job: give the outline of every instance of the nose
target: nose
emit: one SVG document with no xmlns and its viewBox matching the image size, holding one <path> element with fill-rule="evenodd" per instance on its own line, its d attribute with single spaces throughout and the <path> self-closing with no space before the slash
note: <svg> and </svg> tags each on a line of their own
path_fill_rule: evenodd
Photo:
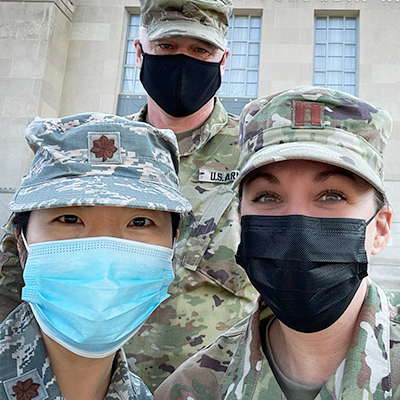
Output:
<svg viewBox="0 0 400 400">
<path fill-rule="evenodd" d="M 190 56 L 189 51 L 190 50 L 186 47 L 181 45 L 177 48 L 176 53 L 177 54 L 183 54 L 189 56 Z"/>
<path fill-rule="evenodd" d="M 286 205 L 285 209 L 283 210 L 283 214 L 286 215 L 302 215 L 311 216 L 312 212 L 307 202 L 303 201 L 300 201 L 300 199 L 291 199 Z"/>
<path fill-rule="evenodd" d="M 123 236 L 119 224 L 114 221 L 110 219 L 104 219 L 101 223 L 97 223 L 93 224 L 87 232 L 87 237 L 98 237 L 105 236 L 109 237 L 122 238 Z"/>
</svg>

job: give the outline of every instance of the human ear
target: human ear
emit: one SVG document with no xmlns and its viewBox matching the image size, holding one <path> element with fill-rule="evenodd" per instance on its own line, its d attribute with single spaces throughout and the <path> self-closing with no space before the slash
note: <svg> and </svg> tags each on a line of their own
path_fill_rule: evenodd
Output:
<svg viewBox="0 0 400 400">
<path fill-rule="evenodd" d="M 23 241 L 21 233 L 14 230 L 14 234 L 17 240 L 17 244 L 18 254 L 20 262 L 22 269 L 24 269 L 28 255 L 27 250 Z"/>
<path fill-rule="evenodd" d="M 222 59 L 220 66 L 220 70 L 221 78 L 224 74 L 226 65 L 226 61 L 228 56 L 230 52 L 230 49 L 228 48 L 226 48 L 223 56 Z"/>
<path fill-rule="evenodd" d="M 135 38 L 134 40 L 134 44 L 136 51 L 136 67 L 140 69 L 141 69 L 142 64 L 143 60 L 142 55 L 142 51 L 140 45 L 139 38 Z"/>
<path fill-rule="evenodd" d="M 371 254 L 375 255 L 381 252 L 386 246 L 390 238 L 391 234 L 391 230 L 393 214 L 392 208 L 387 204 L 380 209 L 375 218 L 375 224 L 376 230 L 374 240 L 373 239 Z"/>
</svg>

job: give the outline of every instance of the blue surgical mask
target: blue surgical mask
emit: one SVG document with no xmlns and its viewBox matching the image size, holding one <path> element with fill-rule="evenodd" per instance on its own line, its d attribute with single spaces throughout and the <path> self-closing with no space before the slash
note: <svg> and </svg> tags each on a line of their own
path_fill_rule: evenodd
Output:
<svg viewBox="0 0 400 400">
<path fill-rule="evenodd" d="M 22 292 L 22 299 L 29 302 L 40 327 L 45 334 L 70 351 L 81 356 L 92 358 L 102 358 L 113 353 L 131 338 L 158 305 L 168 297 L 167 289 L 174 277 L 172 265 L 172 249 L 161 246 L 110 237 L 92 237 L 88 238 L 43 242 L 29 245 L 29 253 L 24 272 L 25 287 Z"/>
</svg>

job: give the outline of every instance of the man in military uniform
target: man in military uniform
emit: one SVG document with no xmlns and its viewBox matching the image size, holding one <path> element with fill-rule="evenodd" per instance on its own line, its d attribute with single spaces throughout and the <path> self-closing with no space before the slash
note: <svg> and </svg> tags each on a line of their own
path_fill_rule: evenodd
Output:
<svg viewBox="0 0 400 400">
<path fill-rule="evenodd" d="M 235 263 L 234 255 L 239 241 L 238 231 L 237 204 L 232 187 L 232 183 L 237 174 L 236 170 L 239 154 L 237 141 L 238 131 L 238 117 L 228 114 L 215 94 L 219 86 L 229 52 L 225 38 L 232 9 L 231 1 L 141 0 L 141 25 L 139 37 L 135 42 L 137 53 L 137 65 L 141 70 L 141 80 L 148 94 L 147 105 L 131 118 L 138 121 L 145 121 L 159 128 L 170 128 L 176 133 L 181 157 L 179 175 L 181 192 L 192 204 L 195 222 L 183 221 L 175 250 L 176 264 L 176 279 L 169 287 L 170 298 L 161 304 L 150 317 L 131 342 L 124 346 L 130 366 L 145 382 L 152 391 L 185 360 L 249 313 L 254 306 L 255 290 L 250 284 L 243 269 Z"/>
<path fill-rule="evenodd" d="M 155 311 L 125 349 L 131 369 L 142 378 L 152 391 L 184 361 L 248 314 L 254 306 L 255 291 L 242 268 L 235 263 L 234 255 L 239 241 L 237 211 L 237 204 L 231 184 L 238 173 L 236 169 L 239 155 L 237 140 L 238 132 L 238 117 L 228 114 L 215 94 L 219 86 L 229 52 L 225 38 L 232 9 L 231 1 L 142 0 L 141 5 L 142 25 L 139 38 L 135 42 L 137 53 L 137 64 L 141 71 L 141 80 L 148 93 L 148 104 L 136 114 L 127 118 L 149 123 L 158 128 L 171 128 L 176 134 L 181 155 L 180 180 L 181 192 L 192 204 L 195 221 L 183 221 L 178 242 L 175 249 L 176 265 L 176 277 L 169 290 L 172 296 Z M 19 299 L 20 284 L 18 280 L 17 266 L 9 267 L 11 260 L 1 267 L 7 272 L 6 285 L 0 284 L 0 295 L 6 293 L 11 306 Z"/>
<path fill-rule="evenodd" d="M 250 280 L 260 293 L 259 306 L 252 314 L 184 363 L 155 391 L 155 399 L 193 400 L 286 399 L 307 400 L 400 399 L 400 312 L 400 291 L 385 292 L 367 277 L 368 260 L 386 246 L 390 236 L 392 212 L 384 194 L 382 157 L 392 128 L 391 116 L 385 111 L 343 92 L 321 88 L 304 86 L 256 100 L 245 107 L 240 118 L 239 142 L 241 147 L 239 166 L 240 172 L 235 184 L 239 186 L 241 225 L 241 239 L 236 258 L 247 272 Z"/>
</svg>

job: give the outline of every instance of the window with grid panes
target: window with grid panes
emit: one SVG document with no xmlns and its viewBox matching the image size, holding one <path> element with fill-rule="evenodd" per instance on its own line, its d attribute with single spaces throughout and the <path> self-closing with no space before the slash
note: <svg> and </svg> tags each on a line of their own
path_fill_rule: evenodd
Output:
<svg viewBox="0 0 400 400">
<path fill-rule="evenodd" d="M 230 18 L 229 29 L 226 38 L 228 42 L 228 48 L 230 48 L 230 54 L 228 58 L 224 75 L 222 79 L 222 85 L 218 92 L 219 96 L 248 97 L 253 98 L 257 97 L 258 89 L 258 78 L 261 30 L 261 16 L 250 16 L 234 15 Z"/>
<path fill-rule="evenodd" d="M 122 86 L 122 93 L 134 94 L 144 94 L 146 93 L 139 79 L 140 69 L 136 68 L 135 62 L 136 58 L 136 52 L 134 44 L 134 39 L 139 36 L 140 16 L 138 15 L 130 15 L 130 21 L 127 32 L 127 42 L 125 54 L 124 67 L 123 81 Z"/>
<path fill-rule="evenodd" d="M 315 20 L 314 68 L 314 75 L 313 80 L 315 85 L 344 91 L 357 96 L 358 34 L 358 17 L 321 16 L 317 16 Z"/>
<path fill-rule="evenodd" d="M 238 113 L 247 101 L 257 97 L 259 60 L 261 31 L 261 16 L 251 16 L 233 15 L 230 20 L 230 27 L 226 37 L 230 51 L 220 89 L 217 93 L 222 100 L 228 111 Z M 117 114 L 126 115 L 138 111 L 146 102 L 146 93 L 140 81 L 140 69 L 136 68 L 135 63 L 136 52 L 134 45 L 134 40 L 138 35 L 140 23 L 140 16 L 131 14 L 127 33 L 127 37 L 122 84 L 118 103 Z"/>
</svg>

